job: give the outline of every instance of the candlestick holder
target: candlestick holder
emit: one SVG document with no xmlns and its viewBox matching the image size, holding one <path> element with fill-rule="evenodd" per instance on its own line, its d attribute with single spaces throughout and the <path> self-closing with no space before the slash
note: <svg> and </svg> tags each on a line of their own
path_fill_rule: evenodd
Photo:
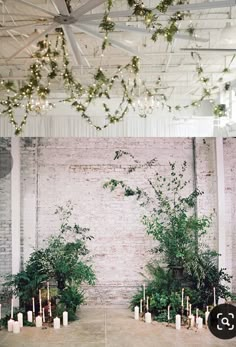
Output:
<svg viewBox="0 0 236 347">
<path fill-rule="evenodd" d="M 181 306 L 181 324 L 182 326 L 185 325 L 184 316 L 184 306 Z"/>
<path fill-rule="evenodd" d="M 147 312 L 146 301 L 147 300 L 143 300 L 142 303 L 142 307 L 141 305 L 142 309 L 142 313 L 140 310 L 140 318 L 143 320 L 145 320 L 145 313 Z"/>
</svg>

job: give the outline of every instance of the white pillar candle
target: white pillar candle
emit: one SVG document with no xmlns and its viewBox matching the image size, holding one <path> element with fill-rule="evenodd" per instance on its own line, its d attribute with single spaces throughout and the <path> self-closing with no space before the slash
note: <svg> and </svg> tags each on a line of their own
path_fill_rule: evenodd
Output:
<svg viewBox="0 0 236 347">
<path fill-rule="evenodd" d="M 0 303 L 0 320 L 1 318 L 1 307 L 2 305 Z"/>
<path fill-rule="evenodd" d="M 139 320 L 139 307 L 137 306 L 135 306 L 134 312 L 134 316 L 135 320 Z"/>
<path fill-rule="evenodd" d="M 176 316 L 175 322 L 176 320 L 176 329 L 179 330 L 181 329 L 181 317 L 178 313 Z"/>
<path fill-rule="evenodd" d="M 48 303 L 50 300 L 50 293 L 49 286 L 49 282 L 47 282 L 47 297 Z"/>
<path fill-rule="evenodd" d="M 41 315 L 42 311 L 42 302 L 41 295 L 41 291 L 39 288 L 39 312 Z"/>
<path fill-rule="evenodd" d="M 69 312 L 65 311 L 63 313 L 63 326 L 67 326 L 68 324 L 68 313 Z"/>
<path fill-rule="evenodd" d="M 151 313 L 150 312 L 146 312 L 145 315 L 145 322 L 147 323 L 151 323 L 152 319 L 151 321 Z"/>
<path fill-rule="evenodd" d="M 170 319 L 170 305 L 168 305 L 168 310 L 167 314 L 168 318 L 168 322 Z"/>
<path fill-rule="evenodd" d="M 181 305 L 183 308 L 184 304 L 184 288 L 182 288 L 182 296 Z"/>
<path fill-rule="evenodd" d="M 32 312 L 35 313 L 35 300 L 33 296 L 32 301 Z"/>
<path fill-rule="evenodd" d="M 53 321 L 54 327 L 54 329 L 60 329 L 60 318 L 56 317 L 56 319 L 55 317 Z"/>
<path fill-rule="evenodd" d="M 13 330 L 13 328 L 14 320 L 10 319 L 9 321 L 8 319 L 8 332 L 12 332 Z"/>
<path fill-rule="evenodd" d="M 146 306 L 148 312 L 149 309 L 149 297 L 147 295 L 147 303 Z"/>
<path fill-rule="evenodd" d="M 189 304 L 189 316 L 191 316 L 191 310 L 192 306 L 193 305 Z"/>
<path fill-rule="evenodd" d="M 145 303 L 145 284 L 143 284 L 143 299 Z"/>
<path fill-rule="evenodd" d="M 32 311 L 28 311 L 27 314 L 27 321 L 32 323 L 33 322 L 33 318 Z"/>
<path fill-rule="evenodd" d="M 43 316 L 42 314 L 43 322 L 44 324 L 45 322 L 45 310 L 44 306 L 42 310 Z"/>
<path fill-rule="evenodd" d="M 215 287 L 213 287 L 213 292 L 214 300 L 214 304 L 212 305 L 216 306 L 216 294 Z"/>
<path fill-rule="evenodd" d="M 36 319 L 36 326 L 37 328 L 41 328 L 42 326 L 42 317 L 41 316 L 37 316 Z"/>
<path fill-rule="evenodd" d="M 13 333 L 18 334 L 16 333 L 20 333 L 20 325 L 18 321 L 14 321 L 13 326 Z"/>
<path fill-rule="evenodd" d="M 186 309 L 188 312 L 189 308 L 189 297 L 187 295 L 187 304 Z"/>
<path fill-rule="evenodd" d="M 143 300 L 141 298 L 140 303 L 140 313 L 142 313 L 142 302 Z"/>
<path fill-rule="evenodd" d="M 13 297 L 11 300 L 11 319 L 13 319 Z"/>
<path fill-rule="evenodd" d="M 22 313 L 18 313 L 17 316 L 17 320 L 19 323 L 21 329 L 23 326 L 23 314 Z"/>
<path fill-rule="evenodd" d="M 198 329 L 202 329 L 203 325 L 203 319 L 200 317 L 198 317 L 197 322 L 196 320 L 197 326 Z"/>
</svg>

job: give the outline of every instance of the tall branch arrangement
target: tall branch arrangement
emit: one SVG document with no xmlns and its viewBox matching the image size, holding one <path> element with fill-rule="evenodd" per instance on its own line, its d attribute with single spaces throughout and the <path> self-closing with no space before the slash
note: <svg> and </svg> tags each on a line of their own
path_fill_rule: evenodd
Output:
<svg viewBox="0 0 236 347">
<path fill-rule="evenodd" d="M 145 227 L 146 232 L 157 242 L 155 247 L 151 250 L 153 254 L 153 260 L 147 264 L 148 277 L 146 278 L 147 286 L 147 294 L 150 298 L 150 309 L 159 321 L 166 320 L 167 306 L 171 304 L 173 319 L 181 306 L 181 288 L 185 288 L 186 295 L 191 296 L 191 303 L 196 307 L 202 309 L 213 303 L 213 287 L 216 288 L 217 297 L 225 298 L 232 297 L 228 285 L 231 281 L 231 277 L 224 271 L 227 269 L 218 269 L 217 261 L 219 254 L 205 245 L 202 237 L 206 234 L 211 223 L 211 216 L 198 216 L 195 212 L 197 199 L 204 193 L 197 188 L 193 188 L 191 180 L 185 179 L 186 175 L 187 163 L 183 162 L 180 167 L 175 163 L 169 163 L 169 171 L 164 175 L 159 172 L 157 159 L 155 158 L 145 163 L 141 163 L 130 153 L 123 151 L 117 151 L 114 159 L 117 160 L 124 156 L 128 157 L 134 163 L 128 166 L 127 173 L 131 174 L 137 171 L 142 172 L 144 177 L 145 189 L 128 185 L 125 181 L 112 179 L 104 184 L 104 188 L 112 190 L 121 189 L 126 197 L 135 197 L 139 203 L 146 211 L 141 220 Z M 139 304 L 143 294 L 141 288 L 130 302 L 132 307 Z"/>
</svg>

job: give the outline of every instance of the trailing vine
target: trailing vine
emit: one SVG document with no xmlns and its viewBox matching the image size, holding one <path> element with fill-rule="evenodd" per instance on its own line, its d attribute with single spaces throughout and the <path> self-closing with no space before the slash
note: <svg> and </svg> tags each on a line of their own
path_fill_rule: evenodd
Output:
<svg viewBox="0 0 236 347">
<path fill-rule="evenodd" d="M 52 81 L 59 77 L 63 82 L 65 90 L 69 95 L 64 101 L 69 102 L 81 115 L 87 122 L 97 130 L 101 130 L 111 124 L 123 119 L 129 108 L 132 103 L 132 94 L 137 85 L 136 80 L 136 76 L 139 70 L 139 58 L 133 57 L 129 63 L 123 67 L 118 66 L 116 72 L 112 77 L 108 77 L 100 66 L 93 76 L 93 84 L 84 86 L 76 80 L 71 69 L 66 48 L 66 42 L 63 31 L 59 30 L 55 47 L 52 47 L 51 42 L 46 38 L 38 43 L 38 49 L 34 56 L 37 60 L 30 66 L 29 75 L 23 87 L 18 89 L 15 83 L 11 81 L 1 81 L 1 87 L 7 90 L 7 96 L 5 100 L 1 100 L 0 103 L 3 107 L 2 113 L 8 116 L 10 123 L 14 126 L 16 135 L 21 134 L 22 130 L 33 107 L 31 100 L 36 95 L 45 100 L 50 95 L 50 85 Z M 110 110 L 106 102 L 103 103 L 104 110 L 107 120 L 104 126 L 98 126 L 94 124 L 91 118 L 87 113 L 88 108 L 92 101 L 98 98 L 110 99 L 110 92 L 116 81 L 119 81 L 122 89 L 122 100 L 114 114 Z M 24 109 L 24 115 L 22 120 L 19 124 L 15 117 L 15 111 L 21 107 Z M 133 80 L 132 87 L 129 87 L 123 72 L 124 71 L 133 76 Z M 59 64 L 58 59 L 62 53 L 62 64 Z M 45 68 L 47 68 L 47 72 L 45 76 Z"/>
<path fill-rule="evenodd" d="M 116 122 L 122 121 L 131 107 L 135 110 L 135 100 L 139 94 L 140 86 L 137 82 L 139 70 L 139 57 L 133 57 L 129 63 L 123 66 L 118 66 L 114 74 L 110 77 L 102 68 L 102 58 L 99 66 L 92 77 L 92 84 L 84 85 L 76 79 L 71 68 L 66 47 L 66 40 L 62 29 L 57 29 L 57 39 L 54 47 L 47 37 L 38 43 L 38 49 L 34 54 L 35 62 L 30 65 L 27 78 L 22 87 L 17 87 L 16 83 L 9 81 L 1 81 L 0 88 L 6 95 L 0 102 L 2 109 L 2 114 L 8 117 L 15 130 L 16 135 L 21 134 L 26 123 L 29 115 L 33 110 L 32 100 L 35 96 L 46 101 L 51 92 L 51 83 L 59 78 L 62 82 L 67 95 L 63 101 L 67 102 L 92 126 L 97 130 L 101 130 Z M 199 106 L 204 99 L 212 102 L 214 115 L 219 117 L 225 114 L 224 105 L 216 103 L 213 99 L 213 94 L 220 91 L 223 82 L 225 92 L 229 91 L 231 87 L 230 82 L 224 82 L 224 77 L 229 71 L 235 55 L 231 60 L 229 65 L 222 70 L 222 75 L 218 80 L 216 84 L 212 84 L 203 68 L 200 55 L 192 51 L 191 55 L 196 64 L 197 83 L 201 88 L 201 94 L 199 98 L 194 100 L 187 105 L 177 105 L 173 106 L 168 104 L 168 99 L 163 90 L 161 78 L 157 76 L 155 86 L 148 89 L 145 83 L 141 82 L 144 96 L 157 98 L 162 107 L 166 107 L 169 111 L 185 109 Z M 146 7 L 141 0 L 127 0 L 127 4 L 132 10 L 132 16 L 141 17 L 148 31 L 152 34 L 151 38 L 155 42 L 159 37 L 163 37 L 170 43 L 178 31 L 178 22 L 190 15 L 188 11 L 183 12 L 179 11 L 169 16 L 168 24 L 164 27 L 159 21 L 159 17 L 167 14 L 169 6 L 184 4 L 188 0 L 162 0 L 154 9 Z M 115 23 L 110 17 L 110 13 L 113 7 L 113 0 L 107 0 L 104 15 L 99 26 L 104 35 L 101 49 L 103 58 L 106 48 L 110 45 L 109 34 L 115 30 Z M 103 125 L 95 125 L 89 113 L 91 102 L 103 97 L 103 113 L 106 119 Z M 108 103 L 114 86 L 119 86 L 121 93 L 121 100 L 116 110 L 112 113 Z M 21 121 L 17 122 L 15 112 L 21 108 L 24 112 Z M 186 30 L 190 36 L 194 35 L 195 29 L 191 24 Z M 71 0 L 66 0 L 67 10 L 71 13 Z"/>
</svg>

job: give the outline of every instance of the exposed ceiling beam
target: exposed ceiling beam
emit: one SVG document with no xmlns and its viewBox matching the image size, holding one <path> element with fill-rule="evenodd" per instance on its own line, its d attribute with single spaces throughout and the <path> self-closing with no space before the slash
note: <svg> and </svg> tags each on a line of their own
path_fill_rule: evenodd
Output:
<svg viewBox="0 0 236 347">
<path fill-rule="evenodd" d="M 73 25 L 81 29 L 81 31 L 82 31 L 93 37 L 103 41 L 104 39 L 104 35 L 92 29 L 88 26 L 84 24 L 79 23 L 78 25 Z M 139 53 L 135 50 L 131 49 L 130 47 L 123 44 L 115 40 L 111 39 L 109 39 L 109 42 L 113 47 L 118 48 L 132 55 L 139 55 Z"/>
<path fill-rule="evenodd" d="M 180 11 L 195 11 L 208 9 L 223 8 L 232 7 L 236 5 L 236 0 L 224 0 L 220 1 L 208 1 L 200 3 L 192 4 L 186 4 L 174 6 L 169 6 L 168 11 L 167 9 L 167 14 L 170 13 Z M 111 11 L 109 15 L 109 17 L 114 18 L 125 17 L 129 17 L 133 15 L 133 10 L 122 10 L 120 11 Z M 104 13 L 98 13 L 96 14 L 85 15 L 79 20 L 83 21 L 92 20 L 99 20 L 103 19 Z M 153 12 L 160 15 L 167 15 L 162 13 L 155 9 L 153 9 Z"/>
<path fill-rule="evenodd" d="M 27 6 L 38 10 L 49 15 L 54 17 L 55 15 L 54 13 L 34 4 L 30 2 L 23 0 L 12 0 L 14 1 L 18 3 L 18 4 L 21 3 Z"/>
<path fill-rule="evenodd" d="M 70 27 L 65 25 L 63 28 L 68 43 L 71 49 L 72 57 L 75 64 L 76 65 L 80 66 L 83 65 L 83 60 L 85 60 L 87 66 L 90 67 L 90 64 L 89 64 L 87 59 L 83 59 L 82 55 L 82 51 L 78 44 L 76 40 L 76 38 L 71 28 Z"/>
<path fill-rule="evenodd" d="M 224 53 L 224 52 L 227 53 L 236 53 L 236 48 L 181 48 L 182 51 L 199 51 L 207 53 L 221 52 Z"/>
<path fill-rule="evenodd" d="M 65 0 L 51 0 L 51 1 L 53 4 L 58 13 L 58 14 L 66 16 L 69 16 L 70 14 L 68 10 L 67 5 L 66 6 Z"/>
<path fill-rule="evenodd" d="M 54 23 L 50 25 L 49 24 L 48 28 L 43 31 L 39 34 L 29 38 L 29 40 L 27 40 L 24 46 L 23 46 L 19 49 L 13 54 L 9 57 L 7 58 L 8 60 L 9 61 L 16 57 L 18 55 L 27 48 L 29 47 L 36 42 L 37 42 L 43 37 L 47 34 L 54 30 L 58 25 L 55 23 Z"/>
<path fill-rule="evenodd" d="M 92 0 L 88 1 L 83 5 L 81 6 L 77 9 L 72 12 L 73 17 L 78 18 L 82 17 L 82 16 L 95 8 L 99 6 L 105 2 L 107 1 L 105 0 Z"/>
</svg>

